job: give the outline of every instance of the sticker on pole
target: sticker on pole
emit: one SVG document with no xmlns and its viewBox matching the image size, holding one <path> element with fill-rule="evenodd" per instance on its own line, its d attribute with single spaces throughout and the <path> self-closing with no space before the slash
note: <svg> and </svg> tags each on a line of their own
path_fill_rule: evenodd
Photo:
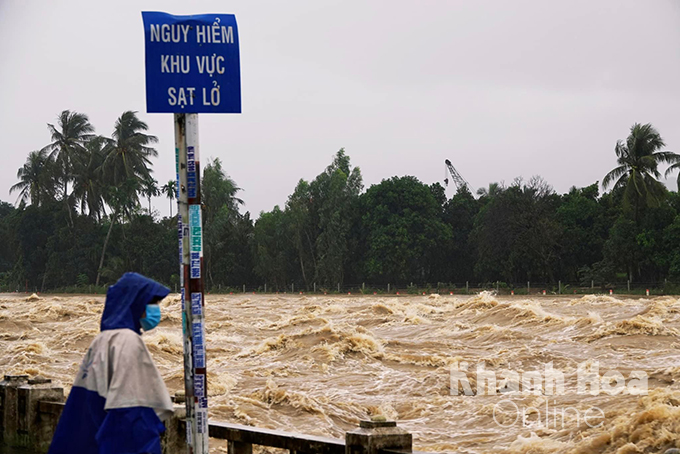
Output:
<svg viewBox="0 0 680 454">
<path fill-rule="evenodd" d="M 205 347 L 203 333 L 203 326 L 201 322 L 192 322 L 192 329 L 193 353 L 194 355 L 193 360 L 193 364 L 194 368 L 205 368 Z"/>
<path fill-rule="evenodd" d="M 146 92 L 148 113 L 241 113 L 241 100 L 239 46 L 237 27 L 235 16 L 231 14 L 208 14 L 185 16 L 176 16 L 160 12 L 142 12 L 145 36 Z"/>
</svg>

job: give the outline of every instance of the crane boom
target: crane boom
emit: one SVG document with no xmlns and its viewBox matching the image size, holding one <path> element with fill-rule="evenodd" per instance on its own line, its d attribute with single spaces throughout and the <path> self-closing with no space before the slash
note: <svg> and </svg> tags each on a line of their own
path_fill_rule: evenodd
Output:
<svg viewBox="0 0 680 454">
<path fill-rule="evenodd" d="M 453 166 L 450 160 L 446 159 L 445 164 L 451 176 L 453 181 L 458 189 L 460 189 L 465 186 L 468 187 L 469 185 L 467 182 L 458 172 Z M 448 187 L 448 178 L 443 179 Z"/>
</svg>

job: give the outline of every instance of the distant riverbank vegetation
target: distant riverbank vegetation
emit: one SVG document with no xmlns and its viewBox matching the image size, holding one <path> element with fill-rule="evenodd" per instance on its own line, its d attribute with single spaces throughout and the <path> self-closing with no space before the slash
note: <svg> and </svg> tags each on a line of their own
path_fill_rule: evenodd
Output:
<svg viewBox="0 0 680 454">
<path fill-rule="evenodd" d="M 403 286 L 483 286 L 524 287 L 528 281 L 548 285 L 609 287 L 624 282 L 662 288 L 666 282 L 680 282 L 680 196 L 660 183 L 661 174 L 672 175 L 680 166 L 680 156 L 665 150 L 664 141 L 652 125 L 634 124 L 625 140 L 612 140 L 617 165 L 599 182 L 558 195 L 542 177 L 518 178 L 508 184 L 492 183 L 474 193 L 464 185 L 449 200 L 439 182 L 428 186 L 412 176 L 393 176 L 364 189 L 360 169 L 342 148 L 312 182 L 301 179 L 282 208 L 278 206 L 254 219 L 242 209 L 238 184 L 230 178 L 219 158 L 202 165 L 205 282 L 209 291 L 233 289 L 304 290 L 336 289 L 365 282 L 370 289 Z M 152 146 L 157 140 L 133 111 L 124 112 L 116 121 L 110 137 L 98 135 L 85 114 L 63 111 L 48 129 L 50 140 L 44 148 L 30 152 L 11 189 L 17 203 L 0 202 L 0 290 L 103 289 L 126 271 L 137 271 L 173 287 L 178 284 L 177 216 L 159 218 L 150 199 L 164 193 L 174 213 L 175 181 L 160 184 L 153 176 L 151 158 L 158 154 Z"/>
</svg>

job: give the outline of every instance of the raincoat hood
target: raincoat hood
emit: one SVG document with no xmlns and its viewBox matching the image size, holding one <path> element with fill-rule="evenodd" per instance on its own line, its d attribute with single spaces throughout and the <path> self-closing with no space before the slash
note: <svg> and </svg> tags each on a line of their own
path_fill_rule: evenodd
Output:
<svg viewBox="0 0 680 454">
<path fill-rule="evenodd" d="M 131 329 L 140 335 L 140 319 L 145 310 L 146 305 L 159 301 L 167 296 L 170 290 L 166 287 L 140 274 L 128 272 L 124 274 L 116 283 L 108 289 L 105 305 L 101 321 L 101 331 L 125 328 Z"/>
</svg>

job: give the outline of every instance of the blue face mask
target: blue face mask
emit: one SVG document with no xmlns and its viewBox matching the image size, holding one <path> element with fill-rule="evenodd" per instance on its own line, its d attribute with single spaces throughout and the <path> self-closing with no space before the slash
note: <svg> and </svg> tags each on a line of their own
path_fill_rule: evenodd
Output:
<svg viewBox="0 0 680 454">
<path fill-rule="evenodd" d="M 158 304 L 150 304 L 146 306 L 146 316 L 140 319 L 141 325 L 144 331 L 148 331 L 156 327 L 160 321 L 161 317 L 161 313 L 160 308 Z"/>
</svg>

